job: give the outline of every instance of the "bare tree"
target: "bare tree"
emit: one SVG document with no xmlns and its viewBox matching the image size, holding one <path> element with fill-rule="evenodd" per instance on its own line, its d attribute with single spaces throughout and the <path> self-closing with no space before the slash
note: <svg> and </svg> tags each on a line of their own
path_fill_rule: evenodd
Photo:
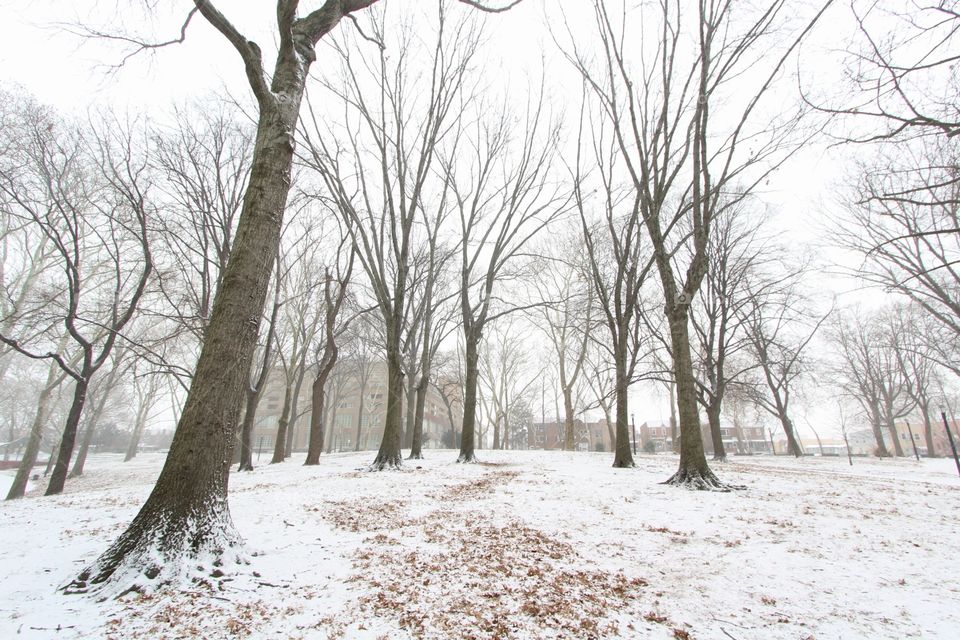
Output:
<svg viewBox="0 0 960 640">
<path fill-rule="evenodd" d="M 304 136 L 311 154 L 304 161 L 320 174 L 328 191 L 331 208 L 337 211 L 350 235 L 383 320 L 388 383 L 386 415 L 382 443 L 370 470 L 401 467 L 401 450 L 404 365 L 403 360 L 411 315 L 413 278 L 412 262 L 419 240 L 416 225 L 423 209 L 433 206 L 432 198 L 444 188 L 436 167 L 440 145 L 462 115 L 461 105 L 480 37 L 476 20 L 451 17 L 451 6 L 439 2 L 432 41 L 425 52 L 419 48 L 423 35 L 415 32 L 411 23 L 400 22 L 396 34 L 387 31 L 388 13 L 376 14 L 367 28 L 375 40 L 392 46 L 389 55 L 385 47 L 356 46 L 349 39 L 335 44 L 342 66 L 341 83 L 325 83 L 328 93 L 346 106 L 346 121 L 337 132 L 345 137 L 345 143 L 332 144 L 333 136 L 324 134 L 313 111 L 312 131 Z M 427 69 L 421 72 L 413 64 L 425 55 Z"/>
<path fill-rule="evenodd" d="M 800 130 L 801 109 L 762 123 L 761 107 L 796 48 L 830 4 L 829 0 L 801 28 L 784 37 L 787 2 L 776 0 L 748 6 L 726 0 L 702 0 L 693 21 L 681 20 L 686 6 L 679 0 L 650 5 L 614 7 L 608 2 L 594 1 L 595 31 L 600 41 L 599 65 L 578 42 L 573 25 L 566 24 L 571 43 L 567 55 L 579 71 L 610 127 L 617 152 L 632 191 L 627 197 L 640 212 L 664 295 L 664 315 L 668 322 L 680 421 L 680 467 L 667 483 L 701 489 L 725 489 L 708 466 L 702 446 L 689 333 L 690 306 L 706 274 L 710 232 L 714 218 L 725 208 L 736 205 L 801 146 L 807 136 Z M 633 47 L 627 24 L 655 25 L 657 37 Z M 724 118 L 716 117 L 715 106 L 724 102 Z M 684 255 L 677 248 L 688 245 Z"/>
<path fill-rule="evenodd" d="M 37 309 L 61 322 L 74 347 L 82 353 L 80 362 L 71 367 L 65 355 L 51 350 L 49 337 L 27 336 L 0 335 L 1 342 L 32 359 L 53 359 L 75 382 L 72 402 L 46 495 L 58 494 L 63 490 L 91 380 L 110 356 L 120 334 L 133 317 L 147 287 L 153 267 L 148 234 L 148 221 L 154 205 L 151 199 L 152 178 L 145 157 L 145 144 L 133 127 L 115 120 L 109 122 L 110 131 L 75 130 L 51 120 L 47 113 L 24 112 L 24 128 L 29 132 L 16 154 L 6 156 L 0 168 L 0 190 L 10 201 L 10 214 L 34 226 L 54 245 L 61 278 L 52 297 L 34 302 Z"/>
<path fill-rule="evenodd" d="M 810 367 L 807 349 L 822 325 L 832 313 L 832 308 L 823 315 L 816 315 L 809 310 L 810 304 L 799 292 L 790 274 L 772 278 L 780 290 L 764 292 L 752 291 L 748 297 L 748 304 L 741 312 L 740 318 L 744 325 L 752 356 L 758 366 L 761 382 L 748 386 L 749 396 L 754 403 L 779 421 L 786 436 L 790 453 L 799 458 L 804 454 L 791 417 L 791 401 L 796 393 L 800 378 L 809 372 Z"/>
<path fill-rule="evenodd" d="M 445 170 L 459 218 L 460 254 L 459 267 L 461 324 L 464 342 L 464 367 L 463 424 L 458 462 L 475 462 L 479 346 L 484 330 L 490 322 L 529 306 L 510 302 L 494 289 L 515 272 L 528 242 L 569 206 L 570 195 L 563 186 L 556 183 L 551 173 L 557 152 L 558 124 L 548 120 L 542 92 L 539 99 L 528 104 L 526 111 L 517 121 L 507 108 L 495 113 L 482 104 L 476 106 L 481 113 L 470 127 L 461 131 L 460 136 L 469 136 L 468 153 L 458 159 L 448 155 L 445 162 Z"/>
<path fill-rule="evenodd" d="M 538 322 L 539 327 L 544 331 L 556 356 L 556 363 L 564 407 L 564 430 L 563 449 L 574 450 L 575 443 L 574 424 L 574 391 L 581 379 L 589 346 L 595 326 L 594 286 L 587 274 L 589 267 L 576 260 L 580 247 L 580 233 L 553 244 L 555 256 L 546 257 L 548 249 L 543 250 L 544 259 L 538 262 L 535 277 L 535 298 L 543 304 L 533 311 L 542 322 Z"/>
</svg>

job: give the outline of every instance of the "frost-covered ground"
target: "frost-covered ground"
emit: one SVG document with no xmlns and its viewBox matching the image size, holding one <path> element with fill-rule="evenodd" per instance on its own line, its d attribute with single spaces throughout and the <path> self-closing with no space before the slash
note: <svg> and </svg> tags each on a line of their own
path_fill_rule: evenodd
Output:
<svg viewBox="0 0 960 640">
<path fill-rule="evenodd" d="M 550 452 L 480 452 L 484 465 L 456 465 L 453 451 L 427 451 L 428 459 L 391 474 L 359 472 L 371 453 L 325 456 L 320 467 L 302 467 L 300 459 L 231 476 L 231 507 L 236 524 L 249 543 L 252 564 L 224 577 L 212 592 L 202 586 L 102 603 L 87 596 L 64 596 L 55 590 L 106 547 L 137 511 L 158 472 L 163 456 L 150 453 L 124 465 L 117 456 L 92 457 L 86 474 L 59 497 L 39 497 L 37 486 L 28 498 L 0 506 L 0 638 L 595 638 L 799 639 L 804 638 L 960 638 L 960 555 L 960 481 L 951 460 L 856 460 L 852 468 L 842 459 L 737 458 L 715 468 L 724 480 L 747 486 L 736 493 L 695 493 L 659 485 L 677 466 L 673 455 L 642 456 L 636 470 L 613 470 L 609 455 Z M 3 471 L 1 489 L 13 476 Z"/>
</svg>

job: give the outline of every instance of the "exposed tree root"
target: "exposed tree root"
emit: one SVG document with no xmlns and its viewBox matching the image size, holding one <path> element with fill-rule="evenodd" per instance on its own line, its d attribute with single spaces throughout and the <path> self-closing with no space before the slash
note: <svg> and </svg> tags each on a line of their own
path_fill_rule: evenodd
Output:
<svg viewBox="0 0 960 640">
<path fill-rule="evenodd" d="M 479 463 L 475 453 L 471 452 L 468 454 L 461 453 L 457 459 L 457 463 Z"/>
<path fill-rule="evenodd" d="M 613 468 L 636 468 L 636 464 L 633 460 L 625 461 L 620 461 L 615 459 L 613 464 Z"/>
<path fill-rule="evenodd" d="M 420 460 L 424 459 L 423 453 L 419 452 L 415 453 L 411 452 L 406 459 L 409 460 Z"/>
<path fill-rule="evenodd" d="M 379 454 L 376 458 L 365 470 L 369 472 L 375 472 L 389 470 L 400 470 L 403 466 L 403 461 L 401 453 L 390 455 Z"/>
<path fill-rule="evenodd" d="M 706 491 L 729 492 L 735 490 L 742 490 L 746 488 L 744 485 L 734 485 L 722 482 L 708 469 L 704 470 L 681 468 L 677 472 L 662 484 L 680 487 L 691 490 Z"/>
<path fill-rule="evenodd" d="M 718 462 L 725 463 L 728 461 L 726 455 L 720 455 L 714 454 L 713 458 L 712 456 L 712 461 Z"/>
<path fill-rule="evenodd" d="M 141 512 L 126 531 L 94 562 L 60 589 L 67 594 L 95 594 L 99 600 L 121 597 L 129 593 L 148 593 L 170 585 L 175 587 L 185 584 L 210 586 L 231 571 L 231 565 L 245 565 L 250 563 L 242 552 L 243 542 L 233 525 L 228 512 L 218 512 L 214 509 L 207 509 L 206 513 L 176 516 Z"/>
</svg>

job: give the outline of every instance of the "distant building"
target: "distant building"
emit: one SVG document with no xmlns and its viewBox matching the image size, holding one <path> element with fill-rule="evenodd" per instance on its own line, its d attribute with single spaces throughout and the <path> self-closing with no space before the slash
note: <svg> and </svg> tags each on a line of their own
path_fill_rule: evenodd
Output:
<svg viewBox="0 0 960 640">
<path fill-rule="evenodd" d="M 579 419 L 574 419 L 574 449 L 580 451 L 612 451 L 613 449 L 606 420 L 602 418 L 594 422 L 585 422 Z M 565 426 L 564 420 L 555 420 L 551 422 L 536 422 L 531 424 L 527 434 L 527 446 L 531 449 L 541 449 L 550 450 L 563 449 Z"/>
<path fill-rule="evenodd" d="M 340 361 L 334 368 L 330 376 L 326 407 L 325 450 L 340 451 L 353 451 L 356 447 L 359 436 L 359 450 L 376 449 L 381 444 L 386 408 L 386 363 L 381 361 L 370 364 L 366 385 L 362 385 L 354 362 Z M 457 385 L 447 385 L 448 403 L 432 384 L 428 389 L 425 403 L 423 427 L 423 448 L 452 448 L 462 423 L 462 409 Z M 273 451 L 286 386 L 281 370 L 274 370 L 269 376 L 254 424 L 253 444 L 254 450 Z M 296 408 L 300 415 L 295 427 L 293 446 L 294 450 L 303 450 L 307 448 L 311 418 L 312 372 L 308 371 L 301 388 Z M 403 412 L 405 430 L 407 411 L 404 405 Z M 361 415 L 361 394 L 364 401 Z"/>
<path fill-rule="evenodd" d="M 746 455 L 771 452 L 771 443 L 762 426 L 739 426 L 721 423 L 720 429 L 722 443 L 727 454 L 733 454 Z M 705 452 L 711 456 L 714 452 L 714 447 L 709 424 L 704 422 L 700 424 L 702 440 Z"/>
</svg>

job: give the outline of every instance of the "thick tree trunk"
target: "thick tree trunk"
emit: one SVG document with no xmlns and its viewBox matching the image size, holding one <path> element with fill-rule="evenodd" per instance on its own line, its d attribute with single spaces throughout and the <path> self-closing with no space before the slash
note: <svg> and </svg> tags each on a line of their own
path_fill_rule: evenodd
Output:
<svg viewBox="0 0 960 640">
<path fill-rule="evenodd" d="M 616 436 L 613 467 L 618 468 L 631 468 L 635 466 L 632 452 L 628 419 L 628 402 L 629 382 L 627 374 L 627 363 L 626 332 L 620 332 L 621 337 L 615 346 L 614 360 L 615 368 Z"/>
<path fill-rule="evenodd" d="M 61 438 L 55 463 L 45 495 L 57 495 L 63 491 L 82 413 L 86 400 L 89 382 L 88 377 L 84 377 L 76 381 L 73 399 Z"/>
<path fill-rule="evenodd" d="M 19 498 L 24 496 L 27 484 L 38 456 L 42 440 L 43 428 L 49 414 L 52 395 L 59 383 L 59 368 L 57 364 L 51 362 L 48 372 L 46 383 L 40 393 L 37 403 L 37 408 L 23 455 L 16 475 L 6 497 L 7 500 Z"/>
<path fill-rule="evenodd" d="M 241 540 L 232 522 L 227 500 L 229 471 L 239 413 L 258 336 L 259 324 L 272 274 L 291 177 L 294 133 L 307 67 L 291 53 L 280 57 L 273 79 L 272 92 L 283 95 L 283 100 L 262 103 L 248 186 L 239 220 L 234 246 L 217 293 L 188 396 L 165 463 L 153 491 L 129 527 L 105 553 L 65 588 L 69 592 L 85 591 L 108 580 L 122 565 L 134 571 L 121 571 L 127 590 L 143 588 L 137 575 L 166 582 L 185 572 L 204 574 L 213 568 L 197 564 L 203 559 L 214 559 L 215 564 Z"/>
<path fill-rule="evenodd" d="M 462 463 L 476 462 L 475 447 L 476 415 L 477 399 L 479 334 L 468 330 L 465 334 L 465 366 L 463 416 L 460 450 L 457 462 Z"/>
<path fill-rule="evenodd" d="M 693 371 L 689 338 L 688 318 L 685 312 L 668 313 L 668 319 L 670 326 L 673 361 L 673 369 L 677 391 L 677 405 L 679 416 L 680 446 L 680 462 L 678 471 L 665 483 L 700 490 L 728 489 L 716 477 L 710 469 L 705 456 L 701 437 L 696 386 Z"/>
<path fill-rule="evenodd" d="M 721 410 L 720 403 L 714 399 L 707 405 L 706 409 L 713 447 L 714 452 L 712 460 L 724 462 L 727 460 L 727 456 L 722 438 L 720 419 Z"/>
<path fill-rule="evenodd" d="M 387 343 L 387 376 L 388 380 L 386 413 L 383 436 L 377 456 L 369 468 L 372 472 L 388 469 L 399 469 L 402 465 L 401 443 L 403 419 L 404 377 L 402 362 L 398 341 L 398 335 L 388 336 Z"/>
</svg>

